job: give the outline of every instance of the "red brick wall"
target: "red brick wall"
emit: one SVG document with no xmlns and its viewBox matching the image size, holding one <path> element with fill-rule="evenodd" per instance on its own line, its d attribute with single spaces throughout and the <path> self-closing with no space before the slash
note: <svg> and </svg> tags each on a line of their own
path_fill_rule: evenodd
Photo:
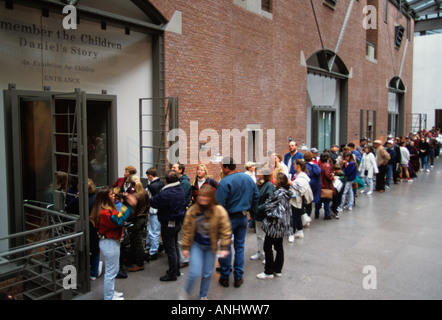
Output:
<svg viewBox="0 0 442 320">
<path fill-rule="evenodd" d="M 287 136 L 297 139 L 306 139 L 307 69 L 301 65 L 301 50 L 307 58 L 321 48 L 310 1 L 273 1 L 273 21 L 232 4 L 233 0 L 170 0 L 166 1 L 153 1 L 159 10 L 165 10 L 170 17 L 171 7 L 182 12 L 182 34 L 166 33 L 166 95 L 180 97 L 180 127 L 186 131 L 189 139 L 189 121 L 199 121 L 199 131 L 208 128 L 216 129 L 220 136 L 223 129 L 245 129 L 247 124 L 261 124 L 263 129 L 276 129 L 276 151 L 283 154 L 287 151 Z M 360 109 L 377 110 L 377 139 L 387 134 L 388 82 L 399 72 L 405 41 L 399 50 L 394 48 L 394 22 L 406 25 L 405 18 L 397 18 L 397 10 L 391 3 L 389 9 L 389 25 L 384 23 L 385 2 L 380 0 L 378 14 L 378 64 L 366 60 L 366 31 L 361 24 L 364 18 L 363 7 L 367 4 L 367 0 L 356 1 L 338 54 L 352 73 L 352 78 L 348 80 L 349 94 L 348 141 L 359 142 Z M 335 11 L 322 4 L 322 0 L 313 0 L 325 48 L 334 50 L 348 6 L 348 1 L 338 1 Z M 406 102 L 406 113 L 411 111 L 412 46 L 410 42 L 401 78 L 407 87 Z M 219 171 L 217 165 L 211 171 Z"/>
</svg>

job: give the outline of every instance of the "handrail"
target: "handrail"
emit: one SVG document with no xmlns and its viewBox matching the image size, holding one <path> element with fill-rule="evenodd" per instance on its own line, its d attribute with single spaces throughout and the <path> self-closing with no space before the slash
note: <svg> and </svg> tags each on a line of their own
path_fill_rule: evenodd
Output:
<svg viewBox="0 0 442 320">
<path fill-rule="evenodd" d="M 13 255 L 19 253 L 32 250 L 38 248 L 53 244 L 59 242 L 68 240 L 82 236 L 85 233 L 81 232 L 80 232 L 67 236 L 55 238 L 52 238 L 54 239 L 48 241 L 38 242 L 36 244 L 27 246 L 23 248 L 9 251 L 4 253 L 0 253 L 0 258 L 5 257 L 9 255 Z"/>
</svg>

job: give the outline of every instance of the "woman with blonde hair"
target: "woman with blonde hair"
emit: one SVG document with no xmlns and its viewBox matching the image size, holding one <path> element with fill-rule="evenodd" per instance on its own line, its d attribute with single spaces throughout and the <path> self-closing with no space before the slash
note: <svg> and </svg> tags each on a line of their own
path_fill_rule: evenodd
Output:
<svg viewBox="0 0 442 320">
<path fill-rule="evenodd" d="M 189 271 L 187 280 L 184 289 L 187 296 L 190 294 L 196 280 L 200 277 L 202 278 L 201 282 L 199 295 L 201 300 L 206 300 L 211 280 L 217 254 L 221 257 L 228 255 L 231 238 L 231 229 L 230 220 L 227 211 L 221 206 L 217 204 L 214 190 L 210 185 L 205 185 L 201 187 L 196 203 L 187 211 L 184 220 L 182 238 L 181 242 L 183 253 L 189 260 Z M 221 244 L 218 252 L 218 240 Z"/>
<path fill-rule="evenodd" d="M 191 185 L 192 187 L 192 203 L 196 203 L 196 200 L 200 189 L 205 185 L 209 185 L 215 190 L 217 189 L 218 183 L 213 179 L 209 177 L 207 166 L 203 164 L 199 164 L 196 169 L 196 172 L 195 177 Z"/>
</svg>

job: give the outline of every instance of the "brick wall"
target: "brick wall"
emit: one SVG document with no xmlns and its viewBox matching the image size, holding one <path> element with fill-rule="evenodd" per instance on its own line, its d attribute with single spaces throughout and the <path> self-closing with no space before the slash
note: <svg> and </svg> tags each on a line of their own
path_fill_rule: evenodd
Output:
<svg viewBox="0 0 442 320">
<path fill-rule="evenodd" d="M 301 65 L 301 51 L 307 57 L 322 49 L 310 1 L 274 1 L 272 20 L 234 5 L 232 0 L 170 0 L 166 1 L 154 1 L 159 11 L 163 10 L 170 16 L 171 7 L 182 12 L 182 34 L 166 33 L 166 95 L 180 97 L 180 127 L 189 134 L 189 121 L 198 121 L 200 131 L 206 128 L 213 128 L 221 135 L 222 129 L 245 129 L 247 124 L 261 124 L 263 129 L 276 129 L 276 151 L 283 154 L 287 151 L 287 136 L 300 140 L 306 138 L 307 68 Z M 353 76 L 349 81 L 348 141 L 359 142 L 360 109 L 377 110 L 377 138 L 383 138 L 387 133 L 388 81 L 398 74 L 405 45 L 405 39 L 399 50 L 394 48 L 394 23 L 400 23 L 407 26 L 405 17 L 398 17 L 398 11 L 393 5 L 389 5 L 389 24 L 384 24 L 385 3 L 381 0 L 378 5 L 378 41 L 377 64 L 366 60 L 366 32 L 362 24 L 364 17 L 363 8 L 368 0 L 355 1 L 348 26 L 338 53 Z M 325 48 L 335 50 L 336 45 L 348 6 L 348 1 L 339 1 L 334 10 L 322 4 L 322 0 L 313 0 Z M 412 46 L 410 42 L 401 78 L 407 87 L 406 102 L 406 113 L 411 111 Z M 218 172 L 220 166 L 212 166 L 211 172 Z"/>
</svg>

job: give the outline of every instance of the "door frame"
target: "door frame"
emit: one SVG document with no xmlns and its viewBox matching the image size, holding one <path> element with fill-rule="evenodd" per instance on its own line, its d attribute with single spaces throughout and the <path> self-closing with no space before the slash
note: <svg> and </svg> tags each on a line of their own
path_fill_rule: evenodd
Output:
<svg viewBox="0 0 442 320">
<path fill-rule="evenodd" d="M 321 107 L 313 106 L 311 109 L 312 114 L 311 115 L 312 130 L 311 134 L 312 140 L 311 146 L 319 148 L 319 117 L 322 112 L 328 112 L 332 113 L 333 120 L 332 118 L 331 144 L 328 148 L 327 146 L 326 149 L 330 148 L 332 144 L 336 144 L 336 139 L 337 133 L 336 129 L 337 123 L 337 109 L 330 107 Z M 322 150 L 319 151 L 322 152 Z"/>
<path fill-rule="evenodd" d="M 26 230 L 23 208 L 23 186 L 21 120 L 21 99 L 40 101 L 49 101 L 51 105 L 51 114 L 54 113 L 55 100 L 76 100 L 77 120 L 77 130 L 79 145 L 78 150 L 79 172 L 80 218 L 76 226 L 77 231 L 83 231 L 83 236 L 80 241 L 80 248 L 78 282 L 81 291 L 86 292 L 90 290 L 89 269 L 89 221 L 88 190 L 87 114 L 88 102 L 92 101 L 109 102 L 108 123 L 108 141 L 107 145 L 108 159 L 109 184 L 117 179 L 118 157 L 117 143 L 117 114 L 116 110 L 117 102 L 117 97 L 112 95 L 96 94 L 89 94 L 78 89 L 70 93 L 44 91 L 16 90 L 14 85 L 10 85 L 8 90 L 4 90 L 5 130 L 5 140 L 6 150 L 10 150 L 6 157 L 6 172 L 8 208 L 8 234 L 10 235 Z M 52 133 L 53 131 L 52 122 L 50 124 Z M 13 246 L 18 243 L 9 243 Z"/>
</svg>

